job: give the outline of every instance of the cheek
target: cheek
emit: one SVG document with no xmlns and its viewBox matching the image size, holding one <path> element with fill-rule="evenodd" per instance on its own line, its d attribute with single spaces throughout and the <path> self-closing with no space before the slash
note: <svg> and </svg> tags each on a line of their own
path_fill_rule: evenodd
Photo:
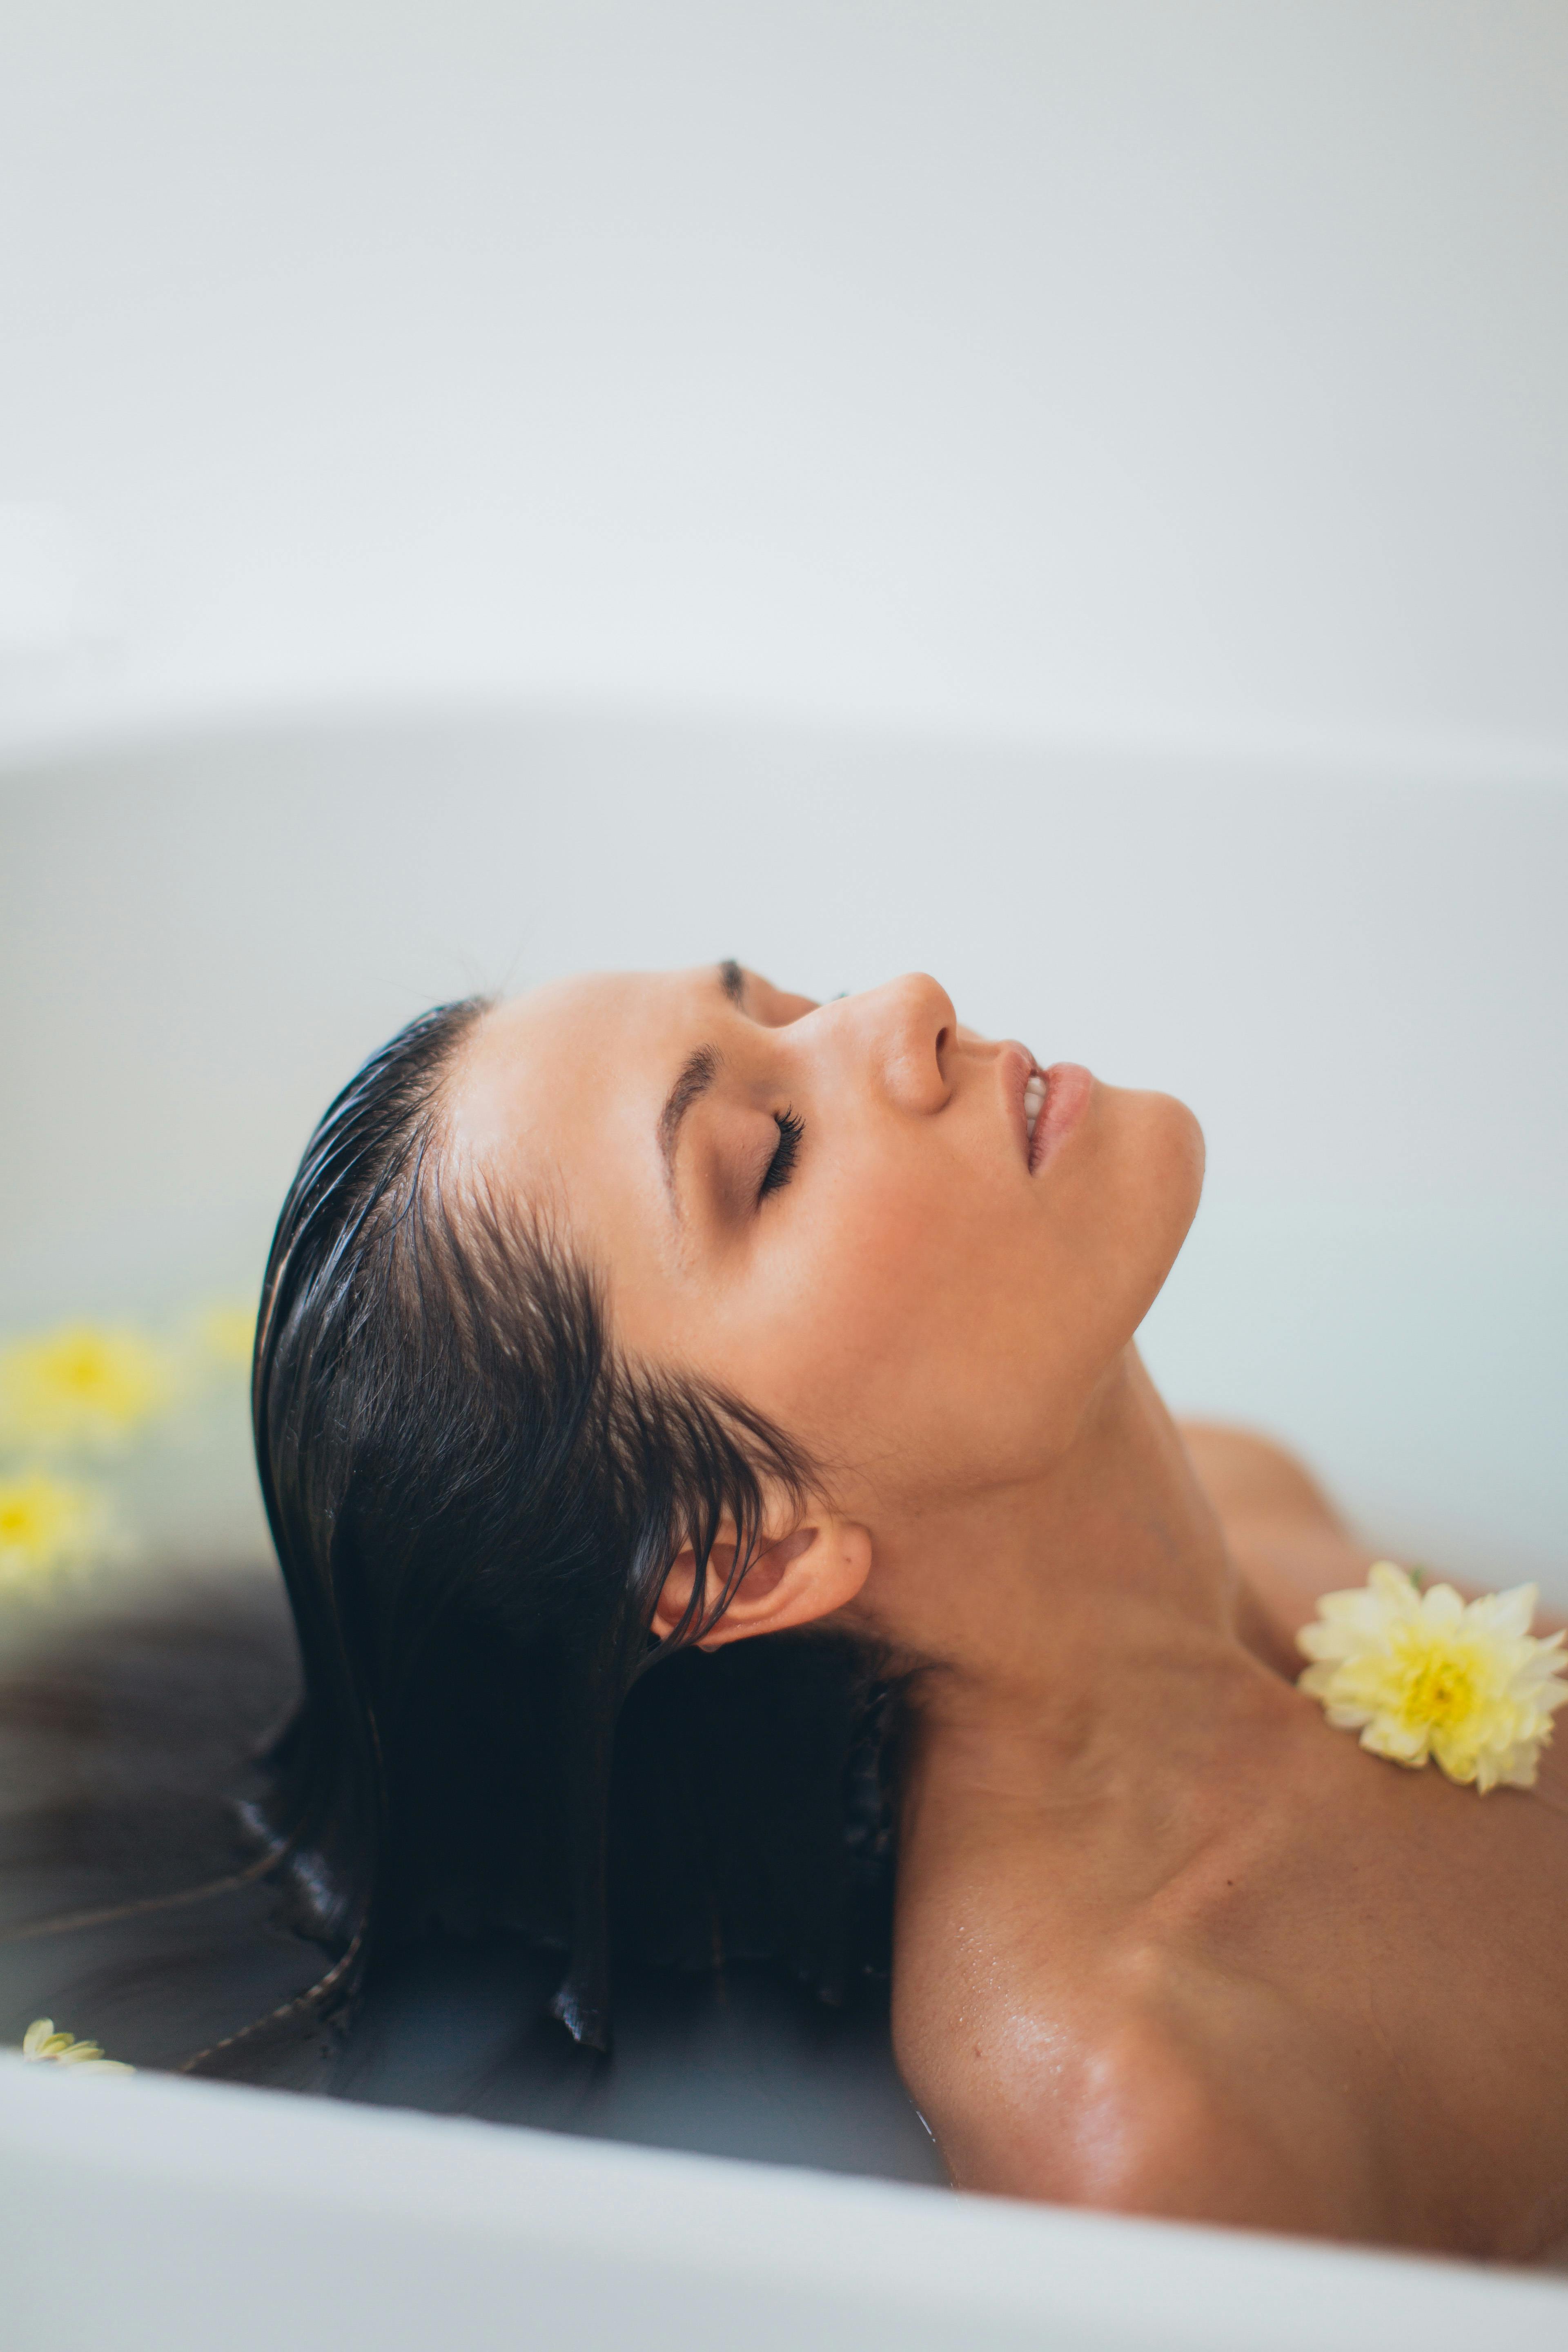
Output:
<svg viewBox="0 0 1568 2352">
<path fill-rule="evenodd" d="M 1167 1096 L 1120 1096 L 1064 1181 L 1041 1193 L 984 1192 L 972 1171 L 954 1165 L 934 1184 L 929 1165 L 909 1182 L 860 1181 L 808 1231 L 795 1264 L 788 1323 L 779 1346 L 781 1419 L 839 1455 L 887 1464 L 911 1487 L 1029 1475 L 1068 1446 L 1104 1377 L 1131 1340 L 1180 1249 L 1196 1206 L 1204 1171 L 1202 1132 L 1185 1107 Z"/>
<path fill-rule="evenodd" d="M 781 1199 L 774 1228 L 758 1252 L 742 1290 L 726 1299 L 712 1331 L 735 1389 L 815 1452 L 855 1453 L 886 1414 L 900 1384 L 897 1372 L 932 1354 L 941 1316 L 932 1293 L 938 1242 L 952 1223 L 943 1208 L 885 1171 L 837 1171 L 809 1196 Z"/>
<path fill-rule="evenodd" d="M 952 1198 L 926 1168 L 918 1182 L 899 1181 L 896 1171 L 865 1174 L 807 1205 L 771 1254 L 755 1311 L 735 1328 L 737 1386 L 820 1458 L 858 1466 L 877 1462 L 906 1485 L 922 1467 L 947 1475 L 954 1450 L 971 1457 L 995 1419 L 995 1387 L 1022 1342 L 1000 1328 L 1014 1247 L 995 1220 L 975 1215 L 973 1181 L 954 1171 Z"/>
<path fill-rule="evenodd" d="M 1190 1114 L 1168 1097 L 1135 1097 L 1107 1107 L 1102 1132 L 1049 1194 L 986 1194 L 983 1178 L 960 1163 L 843 1169 L 813 1197 L 781 1202 L 781 1216 L 738 1290 L 714 1299 L 687 1333 L 693 1357 L 823 1461 L 870 1472 L 907 1495 L 1037 1470 L 1067 1446 L 1102 1377 L 1131 1338 L 1170 1267 L 1195 1206 L 1202 1165 L 1201 1137 Z"/>
</svg>

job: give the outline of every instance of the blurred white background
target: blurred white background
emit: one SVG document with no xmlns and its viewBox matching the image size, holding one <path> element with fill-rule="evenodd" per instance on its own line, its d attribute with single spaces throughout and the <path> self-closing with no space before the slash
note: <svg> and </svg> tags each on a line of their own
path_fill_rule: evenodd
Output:
<svg viewBox="0 0 1568 2352">
<path fill-rule="evenodd" d="M 1389 1545 L 1497 1575 L 1542 1571 L 1568 1601 L 1568 9 L 1552 5 L 731 5 L 9 0 L 0 47 L 0 1321 L 128 1307 L 256 1270 L 307 1126 L 358 1056 L 424 1002 L 575 966 L 738 954 L 808 988 L 852 987 L 919 964 L 946 980 L 966 1017 L 1189 1097 L 1211 1136 L 1209 1199 L 1147 1341 L 1173 1397 L 1294 1435 Z"/>
<path fill-rule="evenodd" d="M 1537 770 L 1568 743 L 1568 9 L 1552 0 L 9 0 L 0 18 L 0 607 L 11 737 L 345 696 L 600 693 L 1244 750 L 1296 749 Z"/>
</svg>

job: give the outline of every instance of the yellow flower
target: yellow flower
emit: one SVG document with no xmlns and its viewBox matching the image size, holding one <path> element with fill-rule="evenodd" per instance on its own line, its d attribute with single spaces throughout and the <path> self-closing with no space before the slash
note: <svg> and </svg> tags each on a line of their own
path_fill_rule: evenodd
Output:
<svg viewBox="0 0 1568 2352">
<path fill-rule="evenodd" d="M 26 2031 L 21 2047 L 24 2059 L 37 2062 L 50 2062 L 91 2074 L 117 2074 L 136 2071 L 129 2063 L 107 2058 L 95 2042 L 76 2040 L 68 2032 L 56 2031 L 51 2018 L 44 2018 L 35 2021 Z"/>
<path fill-rule="evenodd" d="M 0 1477 L 0 1589 L 37 1581 L 60 1570 L 83 1564 L 103 1549 L 106 1528 L 101 1501 L 90 1488 L 52 1477 L 39 1469 Z"/>
<path fill-rule="evenodd" d="M 142 1334 L 124 1328 L 75 1323 L 14 1342 L 0 1350 L 0 1440 L 13 1444 L 115 1444 L 171 1402 L 174 1382 L 164 1352 Z"/>
<path fill-rule="evenodd" d="M 1402 1765 L 1418 1769 L 1434 1757 L 1448 1778 L 1487 1791 L 1499 1783 L 1528 1788 L 1535 1782 L 1539 1755 L 1552 1738 L 1553 1712 L 1568 1701 L 1561 1633 L 1544 1641 L 1530 1636 L 1538 1590 L 1530 1584 L 1466 1604 L 1452 1587 L 1439 1582 L 1422 1591 L 1408 1573 L 1385 1560 L 1372 1567 L 1366 1589 L 1331 1593 L 1319 1601 L 1320 1621 L 1299 1633 L 1298 1645 L 1313 1663 L 1299 1677 L 1300 1687 L 1321 1702 L 1331 1726 L 1360 1731 L 1362 1747 Z"/>
</svg>

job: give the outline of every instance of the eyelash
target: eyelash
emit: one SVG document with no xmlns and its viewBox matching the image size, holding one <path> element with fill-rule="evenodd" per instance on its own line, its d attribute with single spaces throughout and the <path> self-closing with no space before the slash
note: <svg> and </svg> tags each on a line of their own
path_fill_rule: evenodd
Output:
<svg viewBox="0 0 1568 2352">
<path fill-rule="evenodd" d="M 758 1197 L 759 1201 L 788 1183 L 792 1175 L 800 1142 L 804 1133 L 804 1122 L 788 1108 L 773 1115 L 779 1132 L 779 1142 L 763 1178 Z"/>
</svg>

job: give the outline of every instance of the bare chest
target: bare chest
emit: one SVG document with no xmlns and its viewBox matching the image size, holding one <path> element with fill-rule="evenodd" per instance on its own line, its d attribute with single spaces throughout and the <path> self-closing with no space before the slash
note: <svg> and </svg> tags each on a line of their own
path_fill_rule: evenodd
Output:
<svg viewBox="0 0 1568 2352">
<path fill-rule="evenodd" d="M 1414 1774 L 1363 1754 L 1350 1736 L 1322 1728 L 1276 1785 L 1150 1905 L 1146 1922 L 1176 1971 L 1212 1988 L 1260 1987 L 1279 2020 L 1277 2098 L 1333 2096 L 1360 2140 L 1394 2234 L 1409 2242 L 1521 2254 L 1568 2225 L 1568 1801 L 1563 1761 L 1553 1757 L 1536 1792 L 1497 1790 L 1484 1798 L 1444 1781 L 1434 1767 Z"/>
<path fill-rule="evenodd" d="M 1239 1775 L 1174 1826 L 1180 1862 L 1169 1867 L 1171 1822 L 1134 1809 L 1089 1823 L 972 1824 L 900 1892 L 904 2037 L 944 2084 L 952 2048 L 980 2049 L 970 2021 L 1003 2012 L 1057 2056 L 1052 2080 L 1070 2083 L 1079 2057 L 1114 2045 L 1125 2028 L 1175 2052 L 1198 2052 L 1225 2101 L 1234 2096 L 1259 2132 L 1287 2143 L 1327 2115 L 1364 2193 L 1357 2234 L 1420 2245 L 1521 2257 L 1568 2228 L 1568 1762 L 1553 1756 L 1537 1794 L 1499 1790 L 1485 1798 L 1368 1756 L 1314 1716 L 1249 1786 Z"/>
</svg>

